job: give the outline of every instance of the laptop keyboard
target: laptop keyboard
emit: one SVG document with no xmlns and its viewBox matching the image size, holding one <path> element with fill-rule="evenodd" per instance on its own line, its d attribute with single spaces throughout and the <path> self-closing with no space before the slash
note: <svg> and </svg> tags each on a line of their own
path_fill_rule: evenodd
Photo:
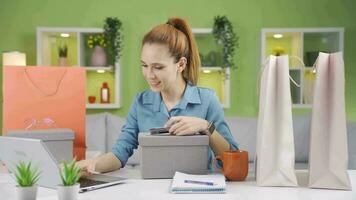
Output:
<svg viewBox="0 0 356 200">
<path fill-rule="evenodd" d="M 80 188 L 88 187 L 90 186 L 97 185 L 107 183 L 109 183 L 104 181 L 99 181 L 85 178 L 81 178 L 79 181 L 80 184 Z"/>
</svg>

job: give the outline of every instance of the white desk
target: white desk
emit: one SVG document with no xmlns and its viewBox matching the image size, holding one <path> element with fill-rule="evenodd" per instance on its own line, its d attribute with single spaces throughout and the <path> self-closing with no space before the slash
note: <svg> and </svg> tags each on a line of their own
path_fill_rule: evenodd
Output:
<svg viewBox="0 0 356 200">
<path fill-rule="evenodd" d="M 210 199 L 215 200 L 219 199 L 250 200 L 270 200 L 286 200 L 284 199 L 293 200 L 356 200 L 356 170 L 350 170 L 349 172 L 353 187 L 353 191 L 326 190 L 318 189 L 311 189 L 304 187 L 288 188 L 290 187 L 258 187 L 252 177 L 248 177 L 246 181 L 242 182 L 227 182 L 226 194 L 173 194 L 169 193 L 169 188 L 171 183 L 171 179 L 144 180 L 140 179 L 140 174 L 138 168 L 125 168 L 119 171 L 110 173 L 112 174 L 130 178 L 126 183 L 85 193 L 79 195 L 79 200 L 109 200 L 126 199 L 130 200 L 165 199 L 192 199 L 196 200 L 203 199 Z M 6 173 L 0 173 L 0 200 L 12 200 L 16 199 L 15 188 L 15 181 Z M 56 190 L 39 187 L 37 200 L 57 200 L 57 194 Z M 301 185 L 306 185 L 307 176 L 305 171 L 297 171 L 298 180 Z"/>
</svg>

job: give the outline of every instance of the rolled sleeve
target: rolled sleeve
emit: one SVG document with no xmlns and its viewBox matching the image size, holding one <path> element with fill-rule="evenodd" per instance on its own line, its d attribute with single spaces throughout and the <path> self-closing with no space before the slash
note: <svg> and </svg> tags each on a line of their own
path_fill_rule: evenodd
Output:
<svg viewBox="0 0 356 200">
<path fill-rule="evenodd" d="M 207 120 L 210 122 L 214 123 L 216 129 L 219 133 L 221 135 L 225 138 L 230 145 L 230 150 L 236 150 L 238 149 L 238 145 L 236 141 L 235 141 L 227 124 L 225 121 L 224 116 L 224 111 L 219 101 L 215 92 L 216 91 L 211 91 L 210 100 L 207 112 Z M 217 168 L 222 168 L 222 162 L 219 160 L 217 160 L 216 165 Z M 209 154 L 212 156 L 209 158 L 209 162 L 211 165 L 212 158 L 214 153 L 211 149 Z M 210 169 L 210 164 L 209 167 Z"/>
<path fill-rule="evenodd" d="M 138 148 L 138 134 L 139 132 L 137 118 L 137 95 L 134 102 L 131 106 L 130 110 L 127 117 L 127 121 L 125 125 L 123 127 L 120 135 L 112 149 L 113 154 L 119 159 L 122 165 L 122 167 L 124 167 L 129 157 L 133 154 L 133 150 Z"/>
<path fill-rule="evenodd" d="M 227 124 L 225 121 L 224 115 L 224 111 L 217 97 L 216 93 L 213 90 L 211 93 L 211 101 L 210 101 L 207 113 L 207 120 L 210 122 L 214 123 L 216 130 L 229 142 L 230 146 L 230 150 L 236 150 L 238 149 L 238 145 L 236 141 L 235 141 Z"/>
</svg>

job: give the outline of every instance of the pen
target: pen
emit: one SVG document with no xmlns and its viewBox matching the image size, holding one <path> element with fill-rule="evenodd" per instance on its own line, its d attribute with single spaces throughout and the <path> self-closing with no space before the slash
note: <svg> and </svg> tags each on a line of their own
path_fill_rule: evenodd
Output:
<svg viewBox="0 0 356 200">
<path fill-rule="evenodd" d="M 201 181 L 191 180 L 184 180 L 184 183 L 189 183 L 196 184 L 207 185 L 212 186 L 215 184 L 212 182 Z"/>
</svg>

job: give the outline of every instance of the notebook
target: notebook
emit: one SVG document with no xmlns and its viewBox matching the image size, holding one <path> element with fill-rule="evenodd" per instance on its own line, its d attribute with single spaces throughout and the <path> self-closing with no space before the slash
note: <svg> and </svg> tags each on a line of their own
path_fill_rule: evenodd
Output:
<svg viewBox="0 0 356 200">
<path fill-rule="evenodd" d="M 171 188 L 171 193 L 225 193 L 225 188 L 226 186 L 225 179 L 224 175 L 220 174 L 198 175 L 187 174 L 179 172 L 175 172 L 172 183 Z"/>
</svg>

